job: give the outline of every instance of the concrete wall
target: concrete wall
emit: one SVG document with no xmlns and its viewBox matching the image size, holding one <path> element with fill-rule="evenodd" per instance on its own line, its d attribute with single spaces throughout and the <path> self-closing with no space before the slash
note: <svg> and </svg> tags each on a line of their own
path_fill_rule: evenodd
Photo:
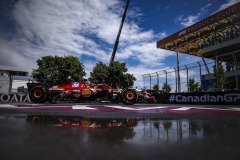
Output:
<svg viewBox="0 0 240 160">
<path fill-rule="evenodd" d="M 24 80 L 28 78 L 22 79 L 16 79 L 19 77 L 15 78 L 17 77 L 13 77 L 12 84 L 12 86 L 10 92 L 27 92 L 27 87 L 26 83 L 28 83 L 28 80 Z M 0 93 L 8 93 L 9 91 L 10 84 L 10 80 L 9 76 L 5 75 L 1 76 L 0 77 Z M 18 89 L 21 88 L 20 90 Z"/>
<path fill-rule="evenodd" d="M 28 89 L 27 88 L 26 82 L 27 83 L 29 82 L 25 80 L 13 80 L 12 87 L 11 93 L 12 92 L 18 92 L 18 88 L 20 87 L 24 87 L 24 90 Z"/>
</svg>

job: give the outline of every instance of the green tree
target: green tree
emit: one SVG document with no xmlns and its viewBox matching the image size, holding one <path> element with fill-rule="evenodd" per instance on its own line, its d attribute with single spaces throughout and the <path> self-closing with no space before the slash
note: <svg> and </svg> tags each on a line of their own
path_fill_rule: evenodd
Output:
<svg viewBox="0 0 240 160">
<path fill-rule="evenodd" d="M 170 93 L 172 88 L 171 87 L 169 84 L 165 83 L 163 83 L 162 91 L 165 93 Z"/>
<path fill-rule="evenodd" d="M 52 84 L 60 84 L 67 83 L 73 81 L 77 81 L 82 80 L 86 73 L 84 69 L 84 67 L 77 57 L 71 56 L 66 56 L 62 57 L 56 56 L 44 56 L 37 60 L 38 69 L 33 69 L 32 74 L 33 78 L 39 81 L 43 80 L 47 83 Z"/>
<path fill-rule="evenodd" d="M 226 83 L 227 79 L 225 76 L 225 72 L 223 66 L 219 63 L 217 67 L 215 65 L 213 72 L 214 70 L 214 75 L 216 78 L 217 83 L 216 86 L 215 86 L 218 91 L 222 91 L 223 90 Z"/>
<path fill-rule="evenodd" d="M 96 64 L 93 68 L 92 72 L 90 72 L 90 74 L 89 81 L 93 83 L 98 84 L 105 83 L 105 82 L 108 78 L 108 66 L 102 62 L 100 62 Z"/>
<path fill-rule="evenodd" d="M 0 71 L 0 75 L 3 75 L 5 73 L 2 71 Z"/>
<path fill-rule="evenodd" d="M 190 129 L 190 133 L 191 135 L 195 135 L 196 137 L 197 133 L 197 132 L 201 131 L 201 127 L 198 123 L 190 121 L 189 125 Z"/>
<path fill-rule="evenodd" d="M 126 63 L 122 63 L 115 61 L 110 65 L 112 66 L 108 66 L 102 62 L 97 63 L 94 67 L 92 71 L 90 74 L 89 81 L 93 83 L 105 83 L 111 85 L 112 87 L 116 87 L 117 86 L 121 88 L 125 88 L 129 87 L 133 85 L 136 78 L 131 74 L 125 73 L 129 70 L 126 67 Z"/>
<path fill-rule="evenodd" d="M 157 84 L 156 83 L 153 87 L 154 92 L 158 94 L 159 92 L 159 85 Z"/>
<path fill-rule="evenodd" d="M 167 141 L 169 139 L 168 132 L 170 128 L 171 130 L 172 126 L 172 122 L 166 121 L 167 122 L 163 122 L 164 131 L 165 129 L 167 132 Z"/>
<path fill-rule="evenodd" d="M 189 90 L 190 92 L 194 92 L 200 87 L 200 83 L 195 81 L 194 77 L 191 78 L 191 76 L 188 83 Z"/>
</svg>

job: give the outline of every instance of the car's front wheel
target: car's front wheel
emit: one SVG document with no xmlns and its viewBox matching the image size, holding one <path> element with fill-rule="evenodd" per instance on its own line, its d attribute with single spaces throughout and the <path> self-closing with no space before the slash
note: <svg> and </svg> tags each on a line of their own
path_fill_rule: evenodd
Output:
<svg viewBox="0 0 240 160">
<path fill-rule="evenodd" d="M 137 92 L 133 89 L 127 89 L 123 91 L 121 97 L 124 104 L 129 105 L 135 104 L 138 98 L 138 96 Z"/>
</svg>

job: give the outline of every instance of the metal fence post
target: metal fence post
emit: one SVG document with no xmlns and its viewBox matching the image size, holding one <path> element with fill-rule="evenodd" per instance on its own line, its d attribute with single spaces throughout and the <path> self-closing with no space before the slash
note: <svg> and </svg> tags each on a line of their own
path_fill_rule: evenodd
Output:
<svg viewBox="0 0 240 160">
<path fill-rule="evenodd" d="M 187 74 L 187 89 L 189 93 L 189 81 L 188 68 L 186 64 L 185 66 Z"/>
<path fill-rule="evenodd" d="M 181 92 L 181 87 L 180 82 L 181 84 L 180 80 L 181 82 L 180 78 L 180 74 L 179 61 L 179 57 L 178 44 L 176 44 L 177 54 L 177 59 L 176 57 L 177 65 L 177 81 L 178 85 L 177 83 L 178 88 L 177 86 L 177 92 Z"/>
<path fill-rule="evenodd" d="M 201 65 L 198 61 L 199 68 L 199 72 L 200 80 L 200 85 L 202 81 L 201 76 L 202 74 Z"/>
<path fill-rule="evenodd" d="M 218 58 L 218 56 L 215 56 L 215 68 L 214 66 L 215 72 L 216 82 L 217 88 L 216 86 L 217 90 L 218 92 L 219 90 L 219 84 L 218 75 L 218 71 L 217 73 L 219 63 Z"/>
<path fill-rule="evenodd" d="M 165 69 L 164 71 L 166 75 L 166 77 L 165 81 L 166 85 L 168 84 L 167 77 L 167 71 Z"/>
<path fill-rule="evenodd" d="M 236 86 L 236 90 L 239 90 L 238 82 L 237 69 L 237 61 L 236 57 L 234 53 L 231 53 L 233 57 L 234 61 L 234 73 Z"/>
<path fill-rule="evenodd" d="M 151 76 L 152 75 L 148 74 L 150 78 L 150 94 L 151 92 L 151 88 L 152 90 L 151 83 Z"/>
<path fill-rule="evenodd" d="M 159 83 L 159 76 L 158 72 L 156 72 L 157 76 L 157 80 L 158 90 L 159 93 L 159 86 L 160 88 Z"/>
<path fill-rule="evenodd" d="M 178 83 L 177 83 L 178 81 L 177 76 L 177 72 L 176 68 L 174 68 L 175 72 L 176 84 L 176 91 L 174 92 L 178 93 Z"/>
<path fill-rule="evenodd" d="M 143 79 L 143 86 L 145 90 L 145 79 L 144 75 L 142 75 Z"/>
<path fill-rule="evenodd" d="M 203 56 L 202 55 L 202 59 L 204 63 L 206 69 L 208 73 L 209 75 L 210 73 L 210 72 L 205 60 Z"/>
</svg>

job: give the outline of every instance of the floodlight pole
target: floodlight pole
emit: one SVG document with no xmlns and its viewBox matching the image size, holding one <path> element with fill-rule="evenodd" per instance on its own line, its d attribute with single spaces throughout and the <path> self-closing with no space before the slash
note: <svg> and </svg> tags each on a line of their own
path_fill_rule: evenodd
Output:
<svg viewBox="0 0 240 160">
<path fill-rule="evenodd" d="M 110 66 L 114 60 L 115 56 L 117 50 L 120 37 L 122 29 L 125 19 L 126 15 L 130 0 L 127 0 L 124 13 L 123 14 L 122 19 L 118 33 L 115 43 L 112 53 L 112 54 L 109 65 Z"/>
</svg>

